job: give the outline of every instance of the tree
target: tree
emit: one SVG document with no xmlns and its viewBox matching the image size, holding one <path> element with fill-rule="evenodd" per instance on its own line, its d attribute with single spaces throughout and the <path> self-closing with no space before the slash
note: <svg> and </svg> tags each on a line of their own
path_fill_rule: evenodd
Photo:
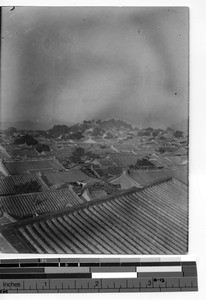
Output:
<svg viewBox="0 0 206 300">
<path fill-rule="evenodd" d="M 7 135 L 11 135 L 11 136 L 18 131 L 17 130 L 15 127 L 8 127 L 10 128 L 6 129 L 6 131 L 5 131 Z"/>
<path fill-rule="evenodd" d="M 14 142 L 16 144 L 27 144 L 29 146 L 33 145 L 37 145 L 38 144 L 38 140 L 34 139 L 34 137 L 30 135 L 25 135 L 21 137 L 16 139 Z"/>
<path fill-rule="evenodd" d="M 77 147 L 77 149 L 76 147 L 72 153 L 74 156 L 83 156 L 85 153 L 85 149 L 80 147 Z"/>
<path fill-rule="evenodd" d="M 107 139 L 113 139 L 114 138 L 112 134 L 111 134 L 109 131 L 105 137 Z"/>
<path fill-rule="evenodd" d="M 69 135 L 69 138 L 73 140 L 78 140 L 85 137 L 84 136 L 82 133 L 83 132 L 78 131 L 76 132 L 75 132 Z"/>
<path fill-rule="evenodd" d="M 48 145 L 44 144 L 39 144 L 34 148 L 40 153 L 44 151 L 50 151 L 50 149 Z"/>
<path fill-rule="evenodd" d="M 150 131 L 148 131 L 142 130 L 138 132 L 137 136 L 142 136 L 140 137 L 145 136 L 150 136 Z"/>
<path fill-rule="evenodd" d="M 164 154 L 166 152 L 165 148 L 161 147 L 159 149 L 159 153 L 162 154 Z"/>
<path fill-rule="evenodd" d="M 80 163 L 82 161 L 82 157 L 85 155 L 85 151 L 84 148 L 78 147 L 72 152 L 72 157 L 71 155 L 70 160 L 74 163 Z"/>
<path fill-rule="evenodd" d="M 94 128 L 94 129 L 92 133 L 92 136 L 96 137 L 97 136 L 102 136 L 103 135 L 105 131 L 99 127 L 98 127 Z"/>
<path fill-rule="evenodd" d="M 64 134 L 69 134 L 70 132 L 70 127 L 69 127 L 65 125 L 54 125 L 52 129 L 49 130 L 49 135 L 52 137 L 58 137 Z"/>
<path fill-rule="evenodd" d="M 165 140 L 166 138 L 164 136 L 160 136 L 159 140 L 160 139 L 161 140 Z"/>
<path fill-rule="evenodd" d="M 147 159 L 145 158 L 141 158 L 143 159 L 137 159 L 136 164 L 134 165 L 130 165 L 129 168 L 132 169 L 154 169 L 155 167 L 155 165 Z"/>
<path fill-rule="evenodd" d="M 183 132 L 181 131 L 177 131 L 179 130 L 175 131 L 174 136 L 174 137 L 178 138 L 183 137 Z"/>
<path fill-rule="evenodd" d="M 166 132 L 162 129 L 158 128 L 159 129 L 154 129 L 154 131 L 152 133 L 153 137 L 155 137 L 161 134 L 165 133 Z"/>
<path fill-rule="evenodd" d="M 14 194 L 19 194 L 28 193 L 37 192 L 41 191 L 41 186 L 37 181 L 33 180 L 30 181 L 25 183 L 21 183 L 17 185 L 14 186 Z"/>
<path fill-rule="evenodd" d="M 147 127 L 145 130 L 145 131 L 152 132 L 155 130 L 151 127 Z"/>
</svg>

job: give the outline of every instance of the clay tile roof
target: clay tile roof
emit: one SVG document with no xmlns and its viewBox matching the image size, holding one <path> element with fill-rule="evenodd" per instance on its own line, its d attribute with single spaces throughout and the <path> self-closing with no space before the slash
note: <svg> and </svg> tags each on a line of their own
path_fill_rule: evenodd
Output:
<svg viewBox="0 0 206 300">
<path fill-rule="evenodd" d="M 22 253 L 46 253 L 107 254 L 185 254 L 188 249 L 188 206 L 187 191 L 184 184 L 175 180 L 170 179 L 164 182 L 142 189 L 133 188 L 123 193 L 84 203 L 71 208 L 65 209 L 57 213 L 53 213 L 26 221 L 18 222 L 13 225 L 7 225 L 0 227 L 0 232 L 16 250 Z"/>
</svg>

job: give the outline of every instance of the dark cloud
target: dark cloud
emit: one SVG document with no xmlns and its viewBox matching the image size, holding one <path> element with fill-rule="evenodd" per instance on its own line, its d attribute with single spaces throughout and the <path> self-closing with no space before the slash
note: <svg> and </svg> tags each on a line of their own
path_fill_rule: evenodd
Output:
<svg viewBox="0 0 206 300">
<path fill-rule="evenodd" d="M 4 38 L 2 45 L 2 120 L 48 120 L 57 119 L 75 122 L 90 118 L 103 118 L 114 117 L 129 120 L 138 124 L 164 126 L 178 122 L 187 117 L 188 110 L 188 8 L 124 8 L 39 8 L 17 7 L 13 13 L 7 8 L 3 9 L 3 24 L 2 31 Z"/>
</svg>

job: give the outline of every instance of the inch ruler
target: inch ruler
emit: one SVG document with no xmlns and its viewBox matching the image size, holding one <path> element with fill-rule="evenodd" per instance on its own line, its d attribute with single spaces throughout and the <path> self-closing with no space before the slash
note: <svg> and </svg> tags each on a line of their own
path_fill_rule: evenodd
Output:
<svg viewBox="0 0 206 300">
<path fill-rule="evenodd" d="M 6 259 L 0 261 L 0 293 L 81 293 L 128 292 L 147 292 L 198 291 L 197 278 L 197 269 L 195 261 L 167 261 L 143 259 L 89 258 L 50 258 L 46 259 Z"/>
</svg>

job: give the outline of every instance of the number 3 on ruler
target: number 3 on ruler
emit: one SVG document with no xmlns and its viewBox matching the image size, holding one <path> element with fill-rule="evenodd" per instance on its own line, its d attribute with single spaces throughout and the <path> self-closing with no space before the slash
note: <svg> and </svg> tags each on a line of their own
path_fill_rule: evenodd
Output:
<svg viewBox="0 0 206 300">
<path fill-rule="evenodd" d="M 148 281 L 147 285 L 150 286 L 151 286 L 152 283 L 151 280 L 148 280 Z"/>
</svg>

